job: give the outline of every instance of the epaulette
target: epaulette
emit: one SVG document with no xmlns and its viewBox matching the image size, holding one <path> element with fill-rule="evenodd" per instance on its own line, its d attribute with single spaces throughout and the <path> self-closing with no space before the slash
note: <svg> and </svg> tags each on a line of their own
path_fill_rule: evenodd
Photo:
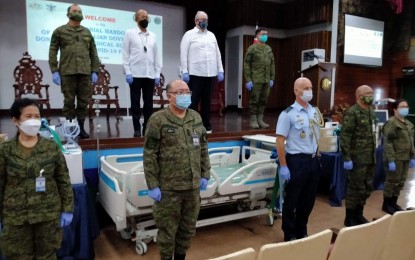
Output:
<svg viewBox="0 0 415 260">
<path fill-rule="evenodd" d="M 287 113 L 291 111 L 293 108 L 292 106 L 288 107 L 283 111 Z"/>
</svg>

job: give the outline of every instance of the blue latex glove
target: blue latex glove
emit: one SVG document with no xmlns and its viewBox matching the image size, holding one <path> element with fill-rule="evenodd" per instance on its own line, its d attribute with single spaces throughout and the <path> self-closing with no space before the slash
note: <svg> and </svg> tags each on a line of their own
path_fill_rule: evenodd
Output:
<svg viewBox="0 0 415 260">
<path fill-rule="evenodd" d="M 53 72 L 52 76 L 53 80 L 54 83 L 59 86 L 61 84 L 61 80 L 59 72 L 55 71 L 57 72 Z"/>
<path fill-rule="evenodd" d="M 224 79 L 224 73 L 223 72 L 219 72 L 217 76 L 217 78 L 218 82 L 222 82 Z"/>
<path fill-rule="evenodd" d="M 201 178 L 200 181 L 200 189 L 202 190 L 206 190 L 208 182 L 208 180 L 204 178 Z"/>
<path fill-rule="evenodd" d="M 276 149 L 274 148 L 270 156 L 270 159 L 277 159 L 278 155 Z"/>
<path fill-rule="evenodd" d="M 96 84 L 98 80 L 98 76 L 96 72 L 92 72 L 91 77 L 91 82 L 94 84 Z"/>
<path fill-rule="evenodd" d="M 353 163 L 350 159 L 350 161 L 345 161 L 344 164 L 344 169 L 347 170 L 352 170 L 353 168 Z"/>
<path fill-rule="evenodd" d="M 395 162 L 389 162 L 388 165 L 388 170 L 391 171 L 396 171 L 396 167 Z"/>
<path fill-rule="evenodd" d="M 288 181 L 290 180 L 290 172 L 287 166 L 281 166 L 279 170 L 279 175 L 283 180 Z"/>
<path fill-rule="evenodd" d="M 411 159 L 409 162 L 409 168 L 414 168 L 415 166 L 415 159 Z"/>
<path fill-rule="evenodd" d="M 69 212 L 63 212 L 61 215 L 60 226 L 63 227 L 69 226 L 71 224 L 73 217 L 73 213 Z"/>
<path fill-rule="evenodd" d="M 252 81 L 248 81 L 250 82 L 247 82 L 245 86 L 248 91 L 251 91 L 253 87 L 253 85 Z"/>
<path fill-rule="evenodd" d="M 160 187 L 156 187 L 156 188 L 149 190 L 148 193 L 149 197 L 156 201 L 160 201 L 161 199 L 161 192 L 159 188 Z"/>
<path fill-rule="evenodd" d="M 269 84 L 270 88 L 272 88 L 274 84 L 274 81 L 272 80 L 270 80 Z"/>
<path fill-rule="evenodd" d="M 191 80 L 190 79 L 189 73 L 183 73 L 182 76 L 182 80 L 187 83 Z"/>
<path fill-rule="evenodd" d="M 133 82 L 133 76 L 131 74 L 127 74 L 126 77 L 126 81 L 130 86 Z"/>
<path fill-rule="evenodd" d="M 158 77 L 155 78 L 155 83 L 154 84 L 155 86 L 159 86 L 160 84 L 160 78 Z"/>
</svg>

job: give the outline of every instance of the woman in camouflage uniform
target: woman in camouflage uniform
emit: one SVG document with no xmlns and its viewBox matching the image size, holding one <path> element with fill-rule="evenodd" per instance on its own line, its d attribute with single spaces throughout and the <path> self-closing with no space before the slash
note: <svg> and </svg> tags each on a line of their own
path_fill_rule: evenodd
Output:
<svg viewBox="0 0 415 260">
<path fill-rule="evenodd" d="M 401 99 L 393 103 L 394 116 L 389 119 L 383 127 L 385 168 L 386 173 L 384 189 L 384 201 L 382 206 L 382 210 L 390 214 L 393 214 L 397 211 L 401 211 L 402 209 L 397 203 L 400 192 L 404 185 L 408 174 L 408 168 L 412 168 L 415 166 L 414 135 L 414 127 L 412 123 L 405 119 L 409 112 L 408 101 Z"/>
<path fill-rule="evenodd" d="M 64 156 L 55 142 L 43 138 L 38 134 L 41 123 L 39 109 L 34 100 L 28 99 L 15 100 L 10 110 L 13 122 L 18 129 L 17 135 L 10 140 L 0 144 L 0 231 L 3 226 L 0 238 L 0 246 L 3 253 L 9 260 L 16 259 L 56 259 L 56 251 L 61 247 L 62 233 L 62 227 L 69 225 L 72 221 L 73 203 L 73 193 Z"/>
</svg>

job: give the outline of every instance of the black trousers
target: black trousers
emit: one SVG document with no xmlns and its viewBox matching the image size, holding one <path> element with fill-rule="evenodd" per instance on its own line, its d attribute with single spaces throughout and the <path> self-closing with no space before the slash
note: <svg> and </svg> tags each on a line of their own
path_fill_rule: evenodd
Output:
<svg viewBox="0 0 415 260">
<path fill-rule="evenodd" d="M 313 156 L 309 154 L 287 154 L 286 157 L 287 165 L 290 171 L 290 180 L 285 184 L 284 193 L 284 199 L 282 215 L 282 229 L 284 232 L 284 240 L 288 241 L 292 239 L 299 239 L 305 237 L 307 234 L 307 228 L 308 218 L 313 208 L 318 189 L 321 168 L 319 160 L 317 156 Z"/>
<path fill-rule="evenodd" d="M 209 130 L 211 129 L 210 119 L 211 107 L 211 103 L 213 86 L 215 77 L 203 77 L 190 75 L 190 80 L 188 85 L 190 90 L 192 91 L 191 104 L 189 108 L 193 109 L 198 112 L 199 100 L 201 104 L 200 109 L 200 114 L 202 118 L 203 124 L 206 129 Z"/>
<path fill-rule="evenodd" d="M 133 78 L 133 82 L 130 86 L 131 110 L 133 123 L 134 131 L 141 131 L 140 119 L 141 115 L 141 106 L 140 102 L 141 98 L 141 90 L 143 94 L 143 113 L 144 117 L 143 130 L 143 136 L 145 132 L 146 123 L 153 112 L 153 99 L 154 83 L 154 79 L 146 78 Z"/>
</svg>

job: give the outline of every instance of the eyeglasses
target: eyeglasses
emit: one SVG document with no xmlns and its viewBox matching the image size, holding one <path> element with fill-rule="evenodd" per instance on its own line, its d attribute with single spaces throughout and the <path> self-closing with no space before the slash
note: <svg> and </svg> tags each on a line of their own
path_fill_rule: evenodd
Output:
<svg viewBox="0 0 415 260">
<path fill-rule="evenodd" d="M 168 93 L 176 95 L 191 95 L 192 93 L 192 91 L 183 90 L 179 90 L 175 92 L 168 92 Z"/>
<path fill-rule="evenodd" d="M 208 19 L 198 19 L 199 22 L 208 22 Z"/>
<path fill-rule="evenodd" d="M 400 106 L 397 108 L 408 108 L 409 110 L 409 106 Z"/>
</svg>

